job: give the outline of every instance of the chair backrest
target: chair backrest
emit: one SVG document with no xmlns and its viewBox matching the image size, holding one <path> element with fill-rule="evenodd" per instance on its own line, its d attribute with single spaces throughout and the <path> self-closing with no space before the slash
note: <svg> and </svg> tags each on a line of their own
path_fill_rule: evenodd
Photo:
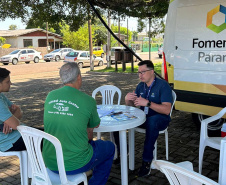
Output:
<svg viewBox="0 0 226 185">
<path fill-rule="evenodd" d="M 204 185 L 202 184 L 209 185 L 219 185 L 219 184 L 212 180 L 196 172 L 192 171 L 173 163 L 165 161 L 159 160 L 155 160 L 157 161 L 154 161 L 156 167 L 162 171 L 166 176 L 171 185 Z"/>
<path fill-rule="evenodd" d="M 226 183 L 226 174 L 225 176 L 226 172 L 226 137 L 223 137 L 225 138 L 221 140 L 220 158 L 219 167 L 219 184 L 225 185 Z"/>
<path fill-rule="evenodd" d="M 114 96 L 117 91 L 118 95 L 118 103 L 116 104 L 120 105 L 121 97 L 121 91 L 118 87 L 111 85 L 104 85 L 102 86 L 101 86 L 95 89 L 92 94 L 92 97 L 95 99 L 96 94 L 99 92 L 101 93 L 102 97 L 102 105 L 113 105 L 114 97 Z"/>
<path fill-rule="evenodd" d="M 26 126 L 19 125 L 21 126 L 17 126 L 18 131 L 20 132 L 25 143 L 27 149 L 29 161 L 32 169 L 32 181 L 34 181 L 34 184 L 38 184 L 43 185 L 51 184 L 42 155 L 41 148 L 41 142 L 43 138 L 51 142 L 54 146 L 56 150 L 56 154 L 59 173 L 61 184 L 67 184 L 68 182 L 65 171 L 62 148 L 61 145 L 60 141 L 55 137 L 49 134 L 37 129 Z"/>
<path fill-rule="evenodd" d="M 200 141 L 206 139 L 204 138 L 208 138 L 208 124 L 221 118 L 225 115 L 223 114 L 226 114 L 226 107 L 224 108 L 217 114 L 201 121 L 201 126 L 200 137 Z"/>
<path fill-rule="evenodd" d="M 170 116 L 171 116 L 175 102 L 177 97 L 175 92 L 172 90 L 172 92 L 173 102 L 171 107 Z"/>
</svg>

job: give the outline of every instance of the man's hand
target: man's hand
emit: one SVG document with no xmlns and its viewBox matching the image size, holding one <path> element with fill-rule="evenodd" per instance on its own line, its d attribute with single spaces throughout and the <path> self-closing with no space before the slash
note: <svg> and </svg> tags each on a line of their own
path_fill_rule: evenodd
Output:
<svg viewBox="0 0 226 185">
<path fill-rule="evenodd" d="M 11 133 L 12 132 L 12 128 L 5 123 L 4 124 L 3 129 L 3 133 L 6 134 Z"/>
<path fill-rule="evenodd" d="M 143 98 L 141 96 L 135 99 L 137 100 L 134 101 L 134 105 L 137 106 L 146 106 L 149 101 L 147 99 Z"/>
<path fill-rule="evenodd" d="M 126 105 L 134 106 L 134 102 L 137 98 L 137 96 L 134 91 L 129 93 L 125 96 L 125 99 Z"/>
</svg>

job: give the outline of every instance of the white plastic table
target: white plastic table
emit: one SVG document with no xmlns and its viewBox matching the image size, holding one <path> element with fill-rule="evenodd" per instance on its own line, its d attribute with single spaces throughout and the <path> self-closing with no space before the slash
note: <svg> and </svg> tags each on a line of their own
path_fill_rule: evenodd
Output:
<svg viewBox="0 0 226 185">
<path fill-rule="evenodd" d="M 119 131 L 120 146 L 121 160 L 121 179 L 122 185 L 128 185 L 128 178 L 127 157 L 127 141 L 126 134 L 127 128 L 129 131 L 129 147 L 130 165 L 132 164 L 131 161 L 132 161 L 131 157 L 134 157 L 134 150 L 131 150 L 132 148 L 134 149 L 134 134 L 130 134 L 130 133 L 134 133 L 134 128 L 144 123 L 146 119 L 146 117 L 145 113 L 141 110 L 137 108 L 129 106 L 121 105 L 97 105 L 98 109 L 107 110 L 114 110 L 114 112 L 118 112 L 122 111 L 123 112 L 127 112 L 131 115 L 133 115 L 137 117 L 135 119 L 123 120 L 117 120 L 114 118 L 110 116 L 105 116 L 101 117 L 101 122 L 99 127 L 94 129 L 94 132 L 108 132 Z M 132 169 L 132 167 L 129 168 Z"/>
</svg>

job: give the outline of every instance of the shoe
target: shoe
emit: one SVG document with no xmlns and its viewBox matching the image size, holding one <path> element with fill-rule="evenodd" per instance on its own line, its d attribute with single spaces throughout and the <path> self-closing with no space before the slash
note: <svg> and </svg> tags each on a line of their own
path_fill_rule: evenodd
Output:
<svg viewBox="0 0 226 185">
<path fill-rule="evenodd" d="M 142 165 L 139 170 L 138 175 L 138 177 L 142 177 L 147 176 L 150 174 L 151 170 L 151 162 L 144 162 L 143 160 Z"/>
<path fill-rule="evenodd" d="M 118 158 L 113 161 L 113 164 L 116 165 L 120 165 L 120 156 L 118 156 Z"/>
</svg>

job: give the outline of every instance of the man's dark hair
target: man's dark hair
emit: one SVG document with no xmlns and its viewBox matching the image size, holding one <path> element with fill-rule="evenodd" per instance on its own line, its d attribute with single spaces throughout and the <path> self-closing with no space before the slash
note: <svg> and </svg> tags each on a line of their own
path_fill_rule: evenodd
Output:
<svg viewBox="0 0 226 185">
<path fill-rule="evenodd" d="M 0 68 L 0 83 L 6 78 L 9 76 L 10 72 L 10 71 L 4 68 Z"/>
<path fill-rule="evenodd" d="M 139 61 L 138 66 L 146 65 L 149 69 L 153 69 L 154 71 L 154 66 L 152 62 L 153 61 L 148 60 L 144 60 L 140 62 Z"/>
</svg>

